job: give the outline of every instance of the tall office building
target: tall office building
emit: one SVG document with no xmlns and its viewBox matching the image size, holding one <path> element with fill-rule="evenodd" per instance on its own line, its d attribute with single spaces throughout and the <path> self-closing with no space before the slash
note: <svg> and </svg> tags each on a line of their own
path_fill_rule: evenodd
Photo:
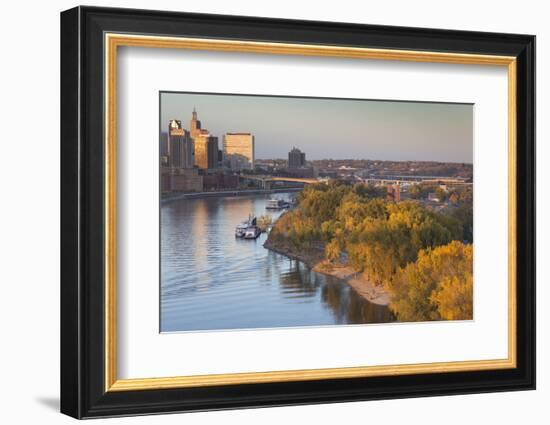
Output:
<svg viewBox="0 0 550 425">
<path fill-rule="evenodd" d="M 195 156 L 194 165 L 201 169 L 214 169 L 218 167 L 218 138 L 211 135 L 208 130 L 202 128 L 200 119 L 198 120 L 196 109 L 194 107 L 192 114 L 192 118 L 190 122 L 190 135 L 194 143 L 194 152 Z"/>
<path fill-rule="evenodd" d="M 306 163 L 305 154 L 304 152 L 303 152 L 299 149 L 295 147 L 288 153 L 288 168 L 297 168 L 304 167 Z"/>
<path fill-rule="evenodd" d="M 192 114 L 192 118 L 190 122 L 190 129 L 191 137 L 194 138 L 200 134 L 202 129 L 201 126 L 201 121 L 197 119 L 197 113 L 195 108 L 194 107 Z"/>
<path fill-rule="evenodd" d="M 255 156 L 254 146 L 255 142 L 254 137 L 251 133 L 228 133 L 224 135 L 223 151 L 225 159 L 233 170 L 250 169 L 254 169 L 254 154 Z"/>
<path fill-rule="evenodd" d="M 174 168 L 193 168 L 194 164 L 194 156 L 193 141 L 188 131 L 183 128 L 180 120 L 172 120 L 169 122 L 168 139 L 168 166 Z"/>
<path fill-rule="evenodd" d="M 218 138 L 206 133 L 201 133 L 194 138 L 195 154 L 195 165 L 201 169 L 215 169 L 218 165 Z"/>
</svg>

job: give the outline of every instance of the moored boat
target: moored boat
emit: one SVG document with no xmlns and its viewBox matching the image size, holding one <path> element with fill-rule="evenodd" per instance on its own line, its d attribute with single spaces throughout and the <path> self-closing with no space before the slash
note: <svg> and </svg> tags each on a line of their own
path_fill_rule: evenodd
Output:
<svg viewBox="0 0 550 425">
<path fill-rule="evenodd" d="M 266 209 L 284 209 L 289 207 L 289 203 L 286 201 L 282 199 L 276 198 L 270 198 L 266 203 Z"/>
<path fill-rule="evenodd" d="M 244 238 L 247 230 L 251 227 L 256 227 L 256 224 L 257 220 L 255 216 L 250 215 L 248 219 L 237 225 L 235 229 L 235 237 L 240 238 Z"/>
<path fill-rule="evenodd" d="M 253 226 L 251 226 L 246 229 L 244 236 L 245 239 L 256 239 L 261 233 L 261 231 L 259 227 L 255 225 Z"/>
</svg>

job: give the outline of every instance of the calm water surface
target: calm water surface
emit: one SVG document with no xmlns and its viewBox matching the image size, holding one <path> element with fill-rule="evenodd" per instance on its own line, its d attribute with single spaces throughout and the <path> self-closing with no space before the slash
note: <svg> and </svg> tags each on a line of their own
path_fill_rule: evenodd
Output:
<svg viewBox="0 0 550 425">
<path fill-rule="evenodd" d="M 256 240 L 235 239 L 234 228 L 251 214 L 258 216 L 268 213 L 275 220 L 281 213 L 264 210 L 268 195 L 254 195 L 241 197 L 221 197 L 177 200 L 161 206 L 161 331 L 181 331 L 284 327 L 391 322 L 391 315 L 386 307 L 375 305 L 363 299 L 348 285 L 339 279 L 311 271 L 304 263 L 272 252 L 262 247 L 267 235 L 263 234 Z M 291 194 L 277 194 L 276 196 L 288 199 Z"/>
</svg>

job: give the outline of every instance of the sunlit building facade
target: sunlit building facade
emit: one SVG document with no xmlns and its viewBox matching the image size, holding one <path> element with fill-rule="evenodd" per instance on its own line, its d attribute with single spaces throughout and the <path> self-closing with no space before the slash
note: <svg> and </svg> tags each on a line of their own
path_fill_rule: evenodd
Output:
<svg viewBox="0 0 550 425">
<path fill-rule="evenodd" d="M 218 165 L 218 138 L 208 134 L 201 134 L 194 138 L 195 156 L 195 165 L 201 169 L 215 169 Z"/>
<path fill-rule="evenodd" d="M 224 153 L 224 159 L 232 170 L 253 169 L 254 167 L 255 148 L 254 146 L 255 142 L 254 137 L 251 133 L 228 133 L 224 135 L 223 149 Z"/>
<path fill-rule="evenodd" d="M 198 118 L 196 109 L 194 107 L 192 114 L 192 118 L 190 122 L 190 134 L 194 144 L 194 164 L 198 169 L 209 170 L 216 169 L 218 166 L 218 138 L 211 135 L 207 129 L 203 129 L 201 122 Z"/>
</svg>

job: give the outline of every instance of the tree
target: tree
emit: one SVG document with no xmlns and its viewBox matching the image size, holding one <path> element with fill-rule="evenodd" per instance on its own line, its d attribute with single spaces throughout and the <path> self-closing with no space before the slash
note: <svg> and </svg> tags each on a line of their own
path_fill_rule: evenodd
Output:
<svg viewBox="0 0 550 425">
<path fill-rule="evenodd" d="M 446 200 L 447 196 L 447 194 L 445 190 L 440 187 L 438 187 L 435 191 L 436 197 L 442 202 Z"/>
<path fill-rule="evenodd" d="M 340 244 L 337 239 L 332 239 L 325 247 L 325 255 L 327 259 L 331 262 L 335 262 L 339 260 L 340 258 Z"/>
<path fill-rule="evenodd" d="M 386 196 L 386 192 L 385 188 L 376 186 L 370 183 L 366 184 L 361 182 L 353 187 L 353 192 L 362 198 L 367 199 L 381 198 Z"/>
<path fill-rule="evenodd" d="M 461 233 L 460 238 L 470 243 L 474 242 L 473 241 L 473 210 L 471 202 L 470 204 L 462 204 L 455 208 L 451 210 L 449 215 L 458 222 L 461 227 Z"/>
<path fill-rule="evenodd" d="M 389 202 L 381 198 L 370 198 L 369 190 L 336 183 L 325 185 L 314 185 L 306 187 L 299 196 L 297 207 L 281 216 L 274 225 L 269 235 L 269 242 L 294 252 L 311 249 L 320 242 L 325 242 L 324 255 L 330 261 L 338 261 L 343 251 L 346 255 L 350 266 L 355 270 L 364 274 L 373 284 L 384 285 L 393 295 L 390 307 L 401 321 L 452 319 L 471 317 L 471 298 L 467 298 L 472 286 L 472 246 L 461 241 L 472 241 L 472 213 L 471 204 L 460 204 L 445 213 L 431 211 L 418 201 Z M 435 189 L 428 187 L 422 187 L 422 191 Z"/>
<path fill-rule="evenodd" d="M 410 321 L 472 319 L 473 305 L 472 301 L 473 283 L 472 277 L 473 259 L 472 245 L 454 241 L 448 244 L 431 249 L 420 250 L 417 261 L 400 269 L 391 280 L 387 282 L 387 288 L 392 292 L 392 299 L 390 307 L 400 321 Z"/>
<path fill-rule="evenodd" d="M 350 190 L 342 185 L 336 185 L 327 188 L 327 185 L 313 185 L 305 188 L 301 193 L 298 199 L 298 208 L 304 217 L 311 218 L 318 227 L 324 222 L 334 218 L 334 214 L 336 209 L 339 205 L 343 197 Z"/>
<path fill-rule="evenodd" d="M 453 191 L 449 196 L 449 201 L 453 204 L 455 205 L 458 204 L 460 198 L 457 192 L 455 191 Z"/>
<path fill-rule="evenodd" d="M 351 201 L 347 195 L 337 211 L 337 217 L 344 236 L 340 238 L 343 248 L 348 254 L 352 266 L 365 274 L 373 283 L 381 284 L 392 276 L 400 267 L 404 267 L 407 263 L 416 261 L 418 250 L 447 243 L 454 239 L 460 239 L 461 228 L 457 220 L 440 214 L 428 211 L 419 203 L 407 201 L 397 204 L 377 199 L 361 204 Z"/>
<path fill-rule="evenodd" d="M 421 190 L 420 185 L 416 184 L 411 186 L 408 188 L 408 193 L 411 199 L 419 199 L 421 196 Z"/>
<path fill-rule="evenodd" d="M 473 200 L 473 191 L 472 186 L 467 186 L 463 188 L 462 188 L 459 193 L 460 197 L 460 202 L 463 203 L 472 204 Z"/>
<path fill-rule="evenodd" d="M 443 279 L 437 289 L 431 294 L 430 301 L 437 306 L 439 314 L 443 320 L 465 320 L 472 319 L 473 315 L 473 283 L 472 274 L 467 274 L 462 280 L 456 276 L 450 276 Z"/>
</svg>

